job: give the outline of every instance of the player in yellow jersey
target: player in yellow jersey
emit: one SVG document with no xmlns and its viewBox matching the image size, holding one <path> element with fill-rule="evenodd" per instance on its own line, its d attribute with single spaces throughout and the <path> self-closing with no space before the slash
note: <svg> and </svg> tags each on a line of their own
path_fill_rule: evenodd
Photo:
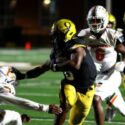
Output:
<svg viewBox="0 0 125 125">
<path fill-rule="evenodd" d="M 26 72 L 26 74 L 22 74 L 17 71 L 18 77 L 16 78 L 20 79 L 29 78 L 33 78 L 38 76 L 49 70 L 51 70 L 54 72 L 63 72 L 64 76 L 65 77 L 61 80 L 60 101 L 60 105 L 63 111 L 61 114 L 57 115 L 55 120 L 54 125 L 62 125 L 64 124 L 67 112 L 70 111 L 69 121 L 69 125 L 83 125 L 84 122 L 90 110 L 95 90 L 94 87 L 94 81 L 96 77 L 96 69 L 93 61 L 89 53 L 84 44 L 84 41 L 79 39 L 80 38 L 75 37 L 76 32 L 76 28 L 74 23 L 71 20 L 67 19 L 61 19 L 59 20 L 53 24 L 51 31 L 53 48 L 52 47 L 52 52 L 50 56 L 50 60 L 39 66 L 31 70 Z"/>
</svg>

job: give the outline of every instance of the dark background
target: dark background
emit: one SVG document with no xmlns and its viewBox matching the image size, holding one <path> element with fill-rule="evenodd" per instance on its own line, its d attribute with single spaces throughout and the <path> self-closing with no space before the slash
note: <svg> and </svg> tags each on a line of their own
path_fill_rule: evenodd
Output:
<svg viewBox="0 0 125 125">
<path fill-rule="evenodd" d="M 32 48 L 39 47 L 45 47 L 50 45 L 49 38 L 49 33 L 52 23 L 57 20 L 61 18 L 66 18 L 71 19 L 76 25 L 78 30 L 82 29 L 80 28 L 85 28 L 87 27 L 86 20 L 86 16 L 88 11 L 92 6 L 97 5 L 102 5 L 106 7 L 106 0 L 51 0 L 51 5 L 50 3 L 47 7 L 43 4 L 44 0 L 0 0 L 0 47 L 4 47 L 11 48 L 16 47 L 14 48 L 23 47 L 23 49 L 28 41 L 32 46 Z M 124 28 L 123 17 L 125 10 L 125 5 L 123 0 L 107 0 L 107 1 L 111 1 L 111 13 L 116 17 L 117 23 L 117 27 Z"/>
</svg>

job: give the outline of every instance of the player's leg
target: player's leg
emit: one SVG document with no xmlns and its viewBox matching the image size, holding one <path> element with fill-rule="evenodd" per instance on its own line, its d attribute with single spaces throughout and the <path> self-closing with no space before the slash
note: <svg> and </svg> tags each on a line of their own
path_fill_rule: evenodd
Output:
<svg viewBox="0 0 125 125">
<path fill-rule="evenodd" d="M 95 95 L 93 101 L 93 106 L 94 110 L 95 118 L 97 125 L 104 125 L 104 113 L 102 105 L 102 101 L 100 97 L 101 96 Z"/>
<path fill-rule="evenodd" d="M 22 120 L 20 114 L 17 112 L 9 110 L 5 110 L 5 113 L 3 119 L 0 123 L 1 123 L 1 125 L 11 124 L 16 125 L 22 125 Z"/>
<path fill-rule="evenodd" d="M 73 86 L 69 84 L 64 84 L 64 86 L 62 82 L 62 84 L 60 96 L 60 105 L 63 111 L 61 114 L 57 115 L 55 121 L 54 125 L 63 125 L 63 124 L 65 121 L 67 113 L 75 103 L 77 99 L 76 95 L 76 91 L 74 87 L 75 86 Z"/>
<path fill-rule="evenodd" d="M 113 93 L 112 96 L 108 97 L 107 100 L 107 106 L 105 116 L 105 121 L 106 121 L 110 122 L 115 116 L 115 109 L 113 108 L 113 104 L 112 103 L 116 98 L 117 97 L 115 93 Z"/>
<path fill-rule="evenodd" d="M 113 97 L 110 101 L 115 108 L 119 110 L 120 113 L 124 116 L 125 116 L 125 102 L 123 98 L 119 89 L 117 89 L 117 91 L 115 93 L 116 98 L 113 100 Z"/>
<path fill-rule="evenodd" d="M 109 122 L 113 120 L 112 119 L 116 116 L 115 110 L 112 106 L 108 106 L 106 109 L 105 117 L 105 121 Z"/>
<path fill-rule="evenodd" d="M 76 103 L 75 104 L 72 108 L 70 112 L 69 123 L 69 125 L 83 125 L 84 122 L 89 112 L 92 105 L 92 102 L 94 94 L 95 93 L 94 86 L 91 86 L 90 89 L 88 89 L 85 93 L 83 92 L 84 93 L 80 92 L 81 93 L 77 92 L 77 96 L 78 98 Z"/>
<path fill-rule="evenodd" d="M 119 72 L 115 70 L 112 72 L 108 72 L 108 74 L 101 74 L 97 75 L 95 82 L 96 84 L 96 90 L 93 103 L 95 115 L 95 117 L 97 125 L 104 125 L 104 113 L 102 105 L 102 101 L 106 99 L 108 97 L 112 95 L 117 89 L 120 86 L 121 82 L 121 76 L 120 72 Z"/>
</svg>

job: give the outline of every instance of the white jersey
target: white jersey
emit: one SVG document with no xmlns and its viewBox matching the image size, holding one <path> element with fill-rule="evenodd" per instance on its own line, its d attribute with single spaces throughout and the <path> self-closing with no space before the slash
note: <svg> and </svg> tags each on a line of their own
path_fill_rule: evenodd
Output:
<svg viewBox="0 0 125 125">
<path fill-rule="evenodd" d="M 4 67 L 0 67 L 0 93 L 7 93 L 8 92 L 14 95 L 15 95 L 16 91 L 15 90 L 15 85 L 17 84 L 16 79 L 16 78 L 15 74 L 10 72 L 10 67 L 6 66 L 2 66 Z"/>
<path fill-rule="evenodd" d="M 33 110 L 41 111 L 46 112 L 50 111 L 49 110 L 49 105 L 46 105 L 35 102 L 28 99 L 23 98 L 15 96 L 15 83 L 17 83 L 16 81 L 16 77 L 15 73 L 11 72 L 11 68 L 13 67 L 6 66 L 2 66 L 4 67 L 0 67 L 0 103 L 9 103 L 14 104 L 21 107 Z"/>
<path fill-rule="evenodd" d="M 114 65 L 115 65 L 117 57 L 117 53 L 114 48 L 115 48 L 117 40 L 121 41 L 119 42 L 124 42 L 122 41 L 124 40 L 120 39 L 122 35 L 122 33 L 114 30 L 112 29 L 107 28 L 102 35 L 98 38 L 90 32 L 90 31 L 89 27 L 88 29 L 81 30 L 78 35 L 79 37 L 83 37 L 85 44 L 86 45 L 89 47 L 92 57 L 96 65 L 98 71 L 103 72 L 109 69 Z"/>
</svg>

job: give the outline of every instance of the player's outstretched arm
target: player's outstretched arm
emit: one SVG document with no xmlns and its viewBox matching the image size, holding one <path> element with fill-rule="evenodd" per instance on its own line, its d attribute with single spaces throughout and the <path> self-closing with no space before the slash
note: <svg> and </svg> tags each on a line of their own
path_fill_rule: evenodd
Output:
<svg viewBox="0 0 125 125">
<path fill-rule="evenodd" d="M 25 73 L 20 72 L 19 70 L 14 67 L 13 66 L 13 71 L 16 75 L 16 79 L 19 80 L 25 79 L 28 78 L 34 78 L 39 76 L 50 69 L 50 61 L 46 61 L 45 63 L 34 68 L 25 72 Z"/>
<path fill-rule="evenodd" d="M 7 102 L 21 107 L 24 108 L 32 110 L 34 110 L 42 112 L 46 112 L 58 115 L 59 114 L 63 111 L 62 110 L 59 106 L 52 104 L 48 105 L 44 104 L 42 104 L 32 101 L 28 99 L 23 98 L 14 96 L 9 94 L 2 94 L 1 92 L 0 97 L 0 98 L 3 102 Z"/>
<path fill-rule="evenodd" d="M 45 63 L 37 67 L 35 67 L 35 68 L 30 70 L 25 73 L 25 78 L 35 78 L 43 74 L 47 71 L 50 70 L 50 61 L 46 61 Z"/>
</svg>

